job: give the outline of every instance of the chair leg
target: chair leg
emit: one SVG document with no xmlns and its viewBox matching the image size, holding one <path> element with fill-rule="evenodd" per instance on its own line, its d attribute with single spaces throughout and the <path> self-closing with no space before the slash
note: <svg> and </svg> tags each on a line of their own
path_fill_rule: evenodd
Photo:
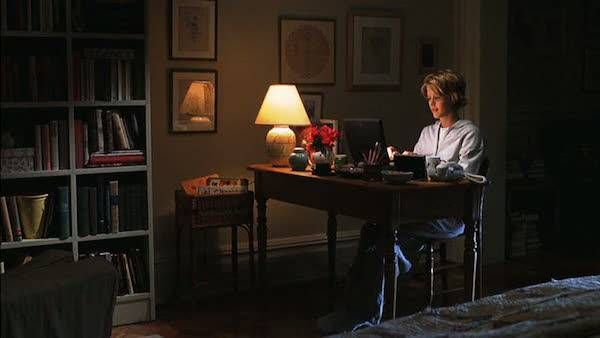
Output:
<svg viewBox="0 0 600 338">
<path fill-rule="evenodd" d="M 248 241 L 249 253 L 250 274 L 251 282 L 251 287 L 254 288 L 255 284 L 256 277 L 254 261 L 254 243 L 253 228 L 253 224 L 247 224 Z"/>
<path fill-rule="evenodd" d="M 429 282 L 426 288 L 426 296 L 428 299 L 428 307 L 432 307 L 433 303 L 434 293 L 434 245 L 431 243 L 427 244 L 428 248 L 427 253 L 427 268 L 429 276 Z"/>
<path fill-rule="evenodd" d="M 447 262 L 447 248 L 446 243 L 440 243 L 440 248 L 439 246 L 440 254 L 440 265 L 446 264 Z M 445 269 L 442 273 L 441 277 L 442 285 L 443 290 L 448 290 L 448 269 Z M 444 306 L 448 305 L 448 298 L 447 293 L 444 293 L 442 297 L 443 304 Z"/>
<path fill-rule="evenodd" d="M 237 229 L 237 225 L 231 225 L 231 254 L 232 264 L 233 284 L 234 292 L 238 293 L 238 248 Z"/>
</svg>

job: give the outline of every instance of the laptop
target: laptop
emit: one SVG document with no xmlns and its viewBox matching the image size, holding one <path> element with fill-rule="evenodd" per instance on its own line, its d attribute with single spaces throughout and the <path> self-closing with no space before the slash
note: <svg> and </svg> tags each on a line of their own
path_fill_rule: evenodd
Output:
<svg viewBox="0 0 600 338">
<path fill-rule="evenodd" d="M 376 144 L 379 144 L 379 148 L 381 152 L 379 155 L 379 163 L 386 165 L 390 162 L 387 153 L 387 147 L 384 132 L 382 119 L 343 119 L 343 131 L 346 147 L 346 151 L 350 156 L 350 161 L 356 165 L 360 162 L 366 162 L 362 154 L 368 154 L 369 150 L 375 149 Z"/>
</svg>

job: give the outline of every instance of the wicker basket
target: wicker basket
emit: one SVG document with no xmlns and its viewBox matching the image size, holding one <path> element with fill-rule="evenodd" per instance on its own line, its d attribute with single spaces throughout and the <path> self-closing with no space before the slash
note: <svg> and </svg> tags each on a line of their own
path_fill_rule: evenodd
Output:
<svg viewBox="0 0 600 338">
<path fill-rule="evenodd" d="M 205 196 L 189 196 L 181 189 L 176 192 L 176 213 L 178 217 L 184 217 L 178 221 L 190 224 L 192 228 L 212 227 L 217 226 L 243 224 L 252 224 L 253 218 L 254 195 L 252 191 L 239 194 L 229 194 Z"/>
</svg>

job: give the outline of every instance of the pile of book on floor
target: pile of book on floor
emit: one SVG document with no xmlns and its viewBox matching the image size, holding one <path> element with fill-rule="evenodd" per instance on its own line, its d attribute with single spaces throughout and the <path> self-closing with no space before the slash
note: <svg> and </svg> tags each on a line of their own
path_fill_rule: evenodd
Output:
<svg viewBox="0 0 600 338">
<path fill-rule="evenodd" d="M 143 134 L 142 127 L 137 116 L 134 112 L 121 112 L 117 110 L 107 110 L 97 109 L 86 116 L 87 120 L 75 119 L 75 140 L 76 148 L 75 159 L 77 168 L 110 166 L 133 165 L 146 163 L 143 149 Z"/>
<path fill-rule="evenodd" d="M 1 237 L 3 242 L 20 241 L 24 239 L 37 239 L 57 237 L 61 239 L 65 239 L 69 237 L 70 231 L 69 191 L 67 186 L 62 186 L 57 188 L 56 193 L 35 194 L 6 196 L 0 196 L 0 212 L 2 216 L 2 228 Z"/>
<path fill-rule="evenodd" d="M 124 251 L 112 252 L 108 251 L 100 252 L 95 252 L 80 254 L 79 257 L 81 259 L 89 257 L 102 257 L 112 263 L 118 274 L 118 288 L 119 286 L 118 294 L 119 296 L 144 292 L 149 291 L 149 284 L 148 273 L 141 249 L 135 248 Z"/>
<path fill-rule="evenodd" d="M 527 255 L 539 251 L 542 245 L 538 233 L 538 226 L 540 219 L 539 214 L 530 212 L 512 212 L 510 216 L 511 231 L 510 256 L 513 258 L 526 256 Z"/>
<path fill-rule="evenodd" d="M 97 176 L 95 185 L 77 186 L 77 202 L 78 210 L 77 221 L 79 237 L 108 233 L 116 233 L 124 231 L 143 230 L 147 229 L 148 219 L 146 185 L 142 183 L 126 182 L 115 180 L 106 180 L 101 176 Z"/>
</svg>

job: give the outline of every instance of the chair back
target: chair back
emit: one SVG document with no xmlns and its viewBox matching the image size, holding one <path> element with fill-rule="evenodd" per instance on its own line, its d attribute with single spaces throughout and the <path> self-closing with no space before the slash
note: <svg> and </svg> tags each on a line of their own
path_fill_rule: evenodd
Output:
<svg viewBox="0 0 600 338">
<path fill-rule="evenodd" d="M 490 161 L 488 157 L 486 157 L 488 156 L 484 157 L 481 164 L 479 168 L 478 175 L 485 176 L 487 176 L 488 171 L 490 163 Z"/>
</svg>

